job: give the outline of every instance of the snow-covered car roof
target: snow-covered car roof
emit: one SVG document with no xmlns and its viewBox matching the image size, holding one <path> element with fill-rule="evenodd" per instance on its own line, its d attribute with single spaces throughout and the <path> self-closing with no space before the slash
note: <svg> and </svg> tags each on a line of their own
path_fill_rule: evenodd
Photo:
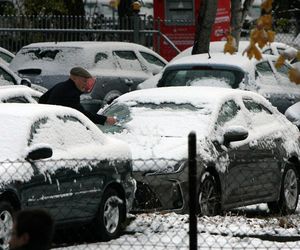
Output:
<svg viewBox="0 0 300 250">
<path fill-rule="evenodd" d="M 182 87 L 155 88 L 151 89 L 135 91 L 130 92 L 118 97 L 117 102 L 128 102 L 149 103 L 153 103 L 158 105 L 161 103 L 167 103 L 165 102 L 180 104 L 185 103 L 189 103 L 196 107 L 201 106 L 205 103 L 209 103 L 212 107 L 218 105 L 224 101 L 224 99 L 228 99 L 235 96 L 240 95 L 247 93 L 247 96 L 250 96 L 255 99 L 264 99 L 260 95 L 253 92 L 246 92 L 242 90 L 226 88 L 210 87 L 187 87 Z"/>
<path fill-rule="evenodd" d="M 210 46 L 209 49 L 210 53 L 220 53 L 224 51 L 224 46 L 226 42 L 227 41 L 213 41 L 215 42 L 210 42 Z M 173 61 L 186 56 L 190 56 L 192 52 L 193 46 L 182 51 L 170 61 Z M 240 41 L 239 43 L 239 47 L 238 52 L 242 53 L 249 45 L 249 41 Z"/>
<path fill-rule="evenodd" d="M 258 46 L 257 48 L 264 54 L 276 55 L 277 56 L 283 51 L 288 48 L 292 47 L 282 42 L 273 42 L 260 49 Z M 210 42 L 210 46 L 209 49 L 210 53 L 223 53 L 226 41 L 213 41 L 215 42 Z M 180 58 L 191 55 L 191 54 L 193 47 L 189 47 L 181 52 L 170 61 L 178 60 Z M 250 45 L 250 41 L 242 41 L 244 40 L 240 41 L 239 40 L 238 53 L 243 53 L 248 46 Z"/>
<path fill-rule="evenodd" d="M 6 85 L 4 86 L 0 86 L 0 102 L 8 98 L 24 96 L 28 97 L 28 100 L 32 99 L 35 102 L 33 103 L 37 103 L 30 97 L 34 97 L 39 98 L 42 94 L 42 92 L 37 91 L 29 87 L 22 85 Z"/>
<path fill-rule="evenodd" d="M 34 123 L 40 121 L 47 119 L 58 121 L 57 117 L 67 117 L 71 116 L 76 118 L 79 120 L 93 132 L 97 146 L 91 142 L 91 145 L 86 147 L 86 152 L 65 152 L 65 157 L 72 159 L 89 155 L 98 159 L 113 159 L 130 158 L 130 152 L 127 145 L 123 142 L 117 141 L 103 134 L 90 120 L 77 110 L 66 107 L 53 105 L 31 104 L 21 104 L 11 103 L 9 104 L 0 104 L 0 120 L 1 124 L 0 131 L 1 136 L 0 145 L 1 150 L 0 155 L 0 159 L 4 160 L 8 159 L 13 160 L 20 159 L 24 159 L 29 150 L 28 142 L 30 139 L 30 132 Z M 52 141 L 57 137 L 53 134 L 48 134 L 44 141 L 46 144 Z M 70 127 L 69 129 L 70 133 L 76 133 L 76 127 Z M 56 126 L 53 126 L 53 133 L 59 132 L 55 130 Z M 98 150 L 100 146 L 103 150 Z M 117 146 L 118 150 L 114 150 Z"/>
<path fill-rule="evenodd" d="M 76 41 L 72 42 L 49 42 L 33 43 L 25 46 L 22 48 L 37 48 L 58 47 L 68 47 L 89 48 L 95 48 L 95 49 L 100 47 L 102 48 L 106 48 L 110 50 L 112 49 L 116 50 L 120 49 L 121 50 L 128 49 L 132 49 L 136 48 L 153 52 L 151 49 L 135 43 L 126 42 L 122 42 L 114 41 L 116 42 L 104 41 Z"/>
<path fill-rule="evenodd" d="M 39 69 L 41 75 L 68 75 L 71 68 L 75 66 L 81 66 L 89 70 L 94 75 L 100 75 L 115 76 L 115 70 L 121 68 L 116 65 L 119 62 L 115 62 L 113 52 L 120 51 L 134 51 L 138 54 L 142 52 L 152 55 L 159 59 L 164 65 L 168 62 L 157 53 L 146 47 L 135 43 L 123 42 L 93 41 L 80 41 L 78 42 L 51 42 L 33 43 L 23 47 L 17 54 L 16 56 L 9 66 L 13 71 L 17 72 L 21 75 L 23 75 L 22 70 L 27 69 Z M 139 69 L 143 66 L 135 64 L 118 72 L 122 78 L 123 71 L 135 71 L 135 74 L 143 79 L 148 78 L 150 74 L 145 70 Z M 136 60 L 133 62 L 127 61 L 129 65 L 140 61 Z M 96 63 L 95 58 L 96 54 L 99 57 Z M 148 70 L 153 70 L 149 68 Z"/>
<path fill-rule="evenodd" d="M 200 54 L 183 57 L 176 60 L 170 62 L 165 68 L 172 67 L 178 65 L 202 65 L 200 64 L 209 65 L 211 64 L 216 65 L 224 65 L 233 66 L 237 67 L 246 72 L 249 72 L 254 73 L 255 68 L 254 65 L 255 59 L 251 59 L 251 61 L 248 57 L 241 55 L 243 54 L 233 54 L 233 55 L 221 53 L 212 53 L 208 54 Z"/>
</svg>

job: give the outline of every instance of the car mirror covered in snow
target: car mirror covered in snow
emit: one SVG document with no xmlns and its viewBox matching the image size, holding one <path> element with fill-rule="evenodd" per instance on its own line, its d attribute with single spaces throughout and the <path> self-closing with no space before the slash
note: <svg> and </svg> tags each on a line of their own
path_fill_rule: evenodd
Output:
<svg viewBox="0 0 300 250">
<path fill-rule="evenodd" d="M 248 130 L 241 126 L 231 126 L 227 128 L 224 134 L 224 145 L 227 146 L 228 146 L 230 142 L 236 141 L 240 141 L 246 139 L 248 136 Z"/>
<path fill-rule="evenodd" d="M 43 145 L 42 147 L 35 148 L 29 151 L 26 158 L 28 160 L 37 160 L 49 158 L 51 157 L 53 153 L 52 148 L 51 148 L 47 146 Z"/>
</svg>

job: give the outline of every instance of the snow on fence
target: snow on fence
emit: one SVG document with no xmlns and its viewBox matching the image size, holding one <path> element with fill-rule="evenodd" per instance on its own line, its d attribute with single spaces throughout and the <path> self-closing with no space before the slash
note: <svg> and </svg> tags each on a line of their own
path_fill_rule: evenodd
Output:
<svg viewBox="0 0 300 250">
<path fill-rule="evenodd" d="M 277 196 L 286 193 L 293 204 L 293 191 L 297 193 L 293 179 L 283 179 L 281 171 L 277 172 L 274 166 L 281 167 L 274 157 L 273 161 L 236 158 L 232 161 L 221 159 L 219 163 L 224 165 L 227 170 L 218 173 L 213 164 L 203 166 L 204 161 L 191 151 L 189 160 L 178 161 L 167 159 L 138 160 L 138 164 L 142 166 L 143 171 L 133 172 L 133 179 L 129 182 L 130 174 L 118 167 L 113 164 L 103 166 L 96 160 L 71 160 L 23 162 L 2 162 L 0 170 L 1 191 L 0 198 L 0 244 L 5 250 L 11 224 L 7 223 L 7 213 L 28 207 L 43 208 L 50 212 L 56 221 L 56 232 L 52 247 L 60 249 L 189 249 L 278 249 L 300 249 L 300 206 L 292 214 L 280 212 L 288 211 Z M 124 193 L 116 183 L 110 187 L 110 194 L 121 197 L 112 199 L 106 204 L 103 215 L 99 214 L 101 201 L 110 182 L 114 178 L 121 182 L 135 183 L 135 194 L 133 204 L 129 207 L 130 199 L 125 202 L 125 193 L 130 196 L 130 188 Z M 114 234 L 114 229 L 120 218 L 117 206 L 127 206 L 126 219 L 122 223 L 120 232 Z M 103 228 L 99 223 L 101 216 L 105 216 L 104 225 L 112 232 L 110 240 L 102 238 Z M 197 166 L 197 172 L 192 172 L 192 179 L 197 181 L 191 185 L 189 181 L 189 170 L 190 166 Z M 197 217 L 191 218 L 189 206 L 194 202 Z M 196 230 L 191 238 L 191 221 L 196 222 Z M 118 175 L 110 176 L 109 167 L 117 169 Z M 12 210 L 3 207 L 3 202 L 10 203 Z M 190 196 L 189 190 L 192 186 L 195 192 Z M 162 171 L 161 167 L 164 163 L 167 171 Z M 191 204 L 189 197 L 196 197 Z M 169 163 L 174 164 L 172 168 L 167 167 Z M 155 164 L 159 164 L 159 168 L 155 168 Z M 199 200 L 203 203 L 199 207 Z M 146 166 L 150 166 L 147 172 Z"/>
</svg>

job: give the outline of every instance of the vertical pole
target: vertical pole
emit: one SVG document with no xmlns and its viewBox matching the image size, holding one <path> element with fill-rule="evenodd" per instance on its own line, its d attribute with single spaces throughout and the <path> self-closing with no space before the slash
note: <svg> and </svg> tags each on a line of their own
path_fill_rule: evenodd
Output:
<svg viewBox="0 0 300 250">
<path fill-rule="evenodd" d="M 139 17 L 138 13 L 134 13 L 133 22 L 134 20 L 133 27 L 134 31 L 134 35 L 133 39 L 134 43 L 139 43 Z"/>
<path fill-rule="evenodd" d="M 161 37 L 160 35 L 161 29 L 160 25 L 161 27 L 161 22 L 160 18 L 158 18 L 157 23 L 157 28 L 158 32 L 157 39 L 157 52 L 159 55 L 161 51 L 160 50 L 160 41 Z"/>
<path fill-rule="evenodd" d="M 197 216 L 196 212 L 197 200 L 197 174 L 196 153 L 196 133 L 192 131 L 189 135 L 188 138 L 188 152 L 189 174 L 189 243 L 190 241 L 189 249 L 192 250 L 197 250 Z"/>
</svg>

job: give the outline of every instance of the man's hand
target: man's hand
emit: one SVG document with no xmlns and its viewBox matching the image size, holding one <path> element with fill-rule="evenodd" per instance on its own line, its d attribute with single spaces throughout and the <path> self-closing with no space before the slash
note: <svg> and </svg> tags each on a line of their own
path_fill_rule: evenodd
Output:
<svg viewBox="0 0 300 250">
<path fill-rule="evenodd" d="M 110 125 L 114 125 L 117 121 L 118 120 L 114 117 L 108 117 L 107 116 L 106 123 Z"/>
</svg>

